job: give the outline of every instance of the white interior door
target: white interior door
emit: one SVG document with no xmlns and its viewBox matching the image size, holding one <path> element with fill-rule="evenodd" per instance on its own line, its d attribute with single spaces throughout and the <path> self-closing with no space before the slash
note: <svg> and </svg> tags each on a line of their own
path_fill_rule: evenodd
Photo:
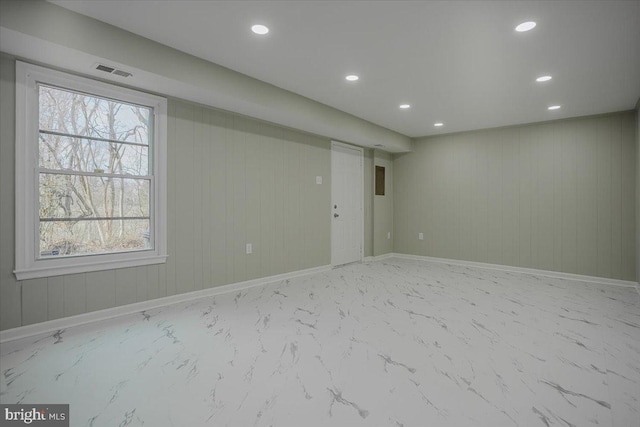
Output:
<svg viewBox="0 0 640 427">
<path fill-rule="evenodd" d="M 363 152 L 361 148 L 335 142 L 332 142 L 332 204 L 331 208 L 332 222 L 332 265 L 339 265 L 362 260 L 364 219 L 363 202 L 364 195 L 363 174 Z"/>
</svg>

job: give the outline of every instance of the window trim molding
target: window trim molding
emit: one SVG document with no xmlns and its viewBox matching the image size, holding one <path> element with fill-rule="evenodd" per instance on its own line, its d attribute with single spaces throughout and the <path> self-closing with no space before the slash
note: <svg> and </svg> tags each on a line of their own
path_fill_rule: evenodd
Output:
<svg viewBox="0 0 640 427">
<path fill-rule="evenodd" d="M 16 60 L 16 132 L 15 151 L 15 276 L 20 280 L 164 263 L 167 257 L 167 99 L 158 96 L 104 82 L 22 62 Z M 37 138 L 38 130 L 38 106 L 37 83 L 48 84 L 153 108 L 153 145 L 151 149 L 154 182 L 151 226 L 154 232 L 154 249 L 51 259 L 37 259 L 36 250 L 39 246 L 39 236 L 34 225 L 38 223 L 36 208 L 36 198 L 39 192 L 35 174 L 38 164 Z"/>
</svg>

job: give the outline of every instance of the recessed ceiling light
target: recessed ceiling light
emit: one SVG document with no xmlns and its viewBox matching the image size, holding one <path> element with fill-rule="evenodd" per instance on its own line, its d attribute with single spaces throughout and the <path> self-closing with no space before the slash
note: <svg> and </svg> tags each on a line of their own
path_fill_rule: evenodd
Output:
<svg viewBox="0 0 640 427">
<path fill-rule="evenodd" d="M 443 125 L 443 123 L 442 122 L 441 122 L 434 123 L 434 126 L 437 127 L 442 127 Z"/>
<path fill-rule="evenodd" d="M 519 32 L 524 32 L 528 31 L 532 29 L 537 25 L 536 23 L 532 21 L 527 21 L 529 22 L 524 22 L 515 27 L 515 30 Z"/>
<path fill-rule="evenodd" d="M 561 108 L 561 106 L 559 105 L 552 105 L 554 106 L 550 106 L 549 105 L 548 110 L 557 110 Z"/>
<path fill-rule="evenodd" d="M 351 81 L 357 81 L 359 78 L 359 76 L 355 75 L 347 75 L 345 78 L 346 80 Z"/>
<path fill-rule="evenodd" d="M 537 82 L 544 82 L 548 81 L 552 79 L 552 76 L 548 75 L 543 75 L 545 76 L 541 76 L 536 79 Z"/>
<path fill-rule="evenodd" d="M 400 107 L 398 108 L 403 109 L 408 109 L 412 106 L 409 104 L 402 104 L 398 106 Z"/>
<path fill-rule="evenodd" d="M 258 24 L 252 26 L 251 29 L 255 34 L 261 35 L 265 35 L 269 32 L 269 28 L 263 25 Z"/>
</svg>

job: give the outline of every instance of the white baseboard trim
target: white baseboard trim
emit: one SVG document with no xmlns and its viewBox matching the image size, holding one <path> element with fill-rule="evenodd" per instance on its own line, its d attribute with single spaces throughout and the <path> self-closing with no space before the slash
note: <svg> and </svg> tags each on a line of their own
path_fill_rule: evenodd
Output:
<svg viewBox="0 0 640 427">
<path fill-rule="evenodd" d="M 24 338 L 38 336 L 73 327 L 112 319 L 153 309 L 193 300 L 255 287 L 293 278 L 299 277 L 331 270 L 331 264 L 317 267 L 234 283 L 160 298 L 96 311 L 19 327 L 0 331 L 0 344 Z"/>
<path fill-rule="evenodd" d="M 390 257 L 433 262 L 470 267 L 526 274 L 585 282 L 609 285 L 638 288 L 639 284 L 637 282 L 591 276 L 568 273 L 543 270 L 519 267 L 477 262 L 432 257 L 398 253 L 392 253 Z"/>
<path fill-rule="evenodd" d="M 378 261 L 394 257 L 397 254 L 390 253 L 386 253 L 388 254 L 384 254 L 376 256 L 371 256 L 363 258 L 362 262 L 367 263 Z"/>
<path fill-rule="evenodd" d="M 210 288 L 106 309 L 14 328 L 0 331 L 0 344 L 24 338 L 38 336 L 73 327 L 111 319 L 201 298 L 208 297 L 264 285 L 280 281 L 331 270 L 331 265 L 317 267 Z M 501 265 L 477 262 L 432 257 L 398 253 L 389 253 L 381 255 L 362 258 L 364 263 L 374 262 L 394 258 L 433 262 L 470 267 L 527 274 L 586 282 L 627 287 L 633 287 L 640 295 L 640 284 L 636 282 L 559 272 Z"/>
</svg>

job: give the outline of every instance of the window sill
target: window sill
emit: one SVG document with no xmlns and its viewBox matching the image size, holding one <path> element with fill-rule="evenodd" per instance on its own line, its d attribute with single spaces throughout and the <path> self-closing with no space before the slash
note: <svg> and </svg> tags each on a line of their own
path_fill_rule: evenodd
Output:
<svg viewBox="0 0 640 427">
<path fill-rule="evenodd" d="M 80 264 L 68 265 L 46 266 L 38 266 L 37 264 L 33 267 L 13 271 L 18 280 L 23 280 L 56 276 L 99 271 L 159 264 L 165 263 L 168 255 L 146 255 L 127 259 L 109 260 L 98 260 L 91 262 L 84 262 Z"/>
</svg>

